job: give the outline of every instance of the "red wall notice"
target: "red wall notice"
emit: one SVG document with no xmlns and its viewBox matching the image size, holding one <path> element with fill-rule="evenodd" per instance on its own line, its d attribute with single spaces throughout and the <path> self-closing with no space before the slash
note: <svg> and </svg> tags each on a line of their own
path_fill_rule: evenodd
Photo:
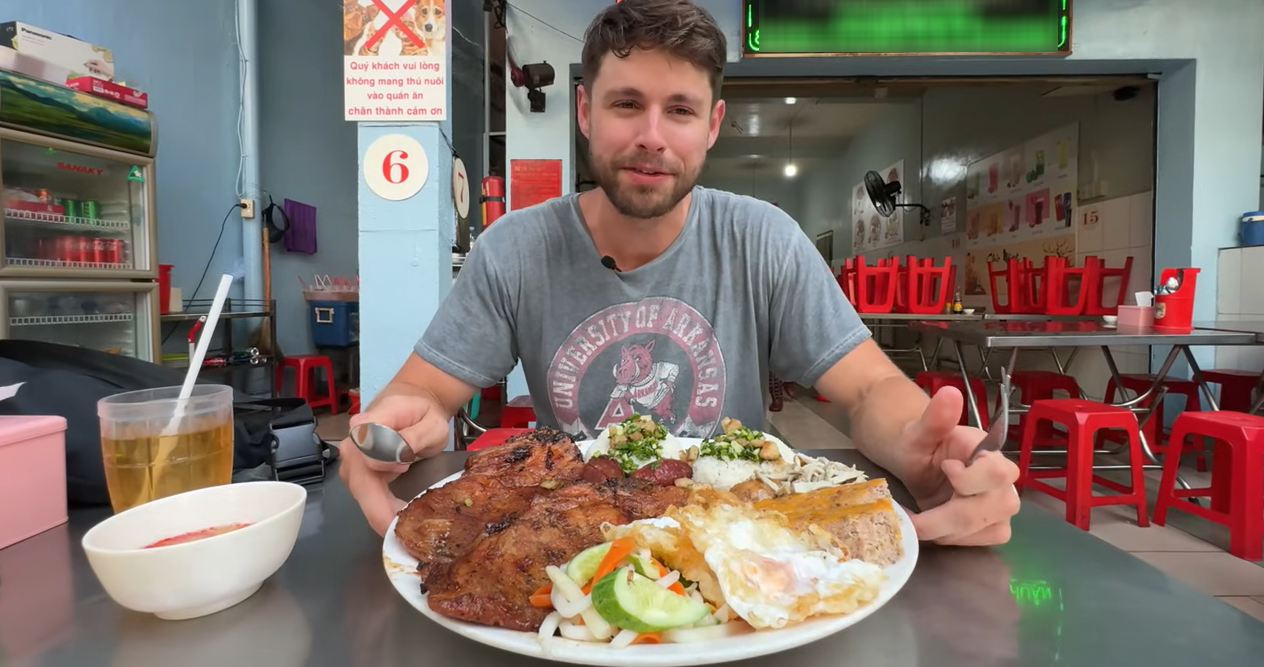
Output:
<svg viewBox="0 0 1264 667">
<path fill-rule="evenodd" d="M 519 210 L 562 195 L 562 161 L 558 159 L 515 159 L 510 161 L 510 204 L 513 210 Z"/>
</svg>

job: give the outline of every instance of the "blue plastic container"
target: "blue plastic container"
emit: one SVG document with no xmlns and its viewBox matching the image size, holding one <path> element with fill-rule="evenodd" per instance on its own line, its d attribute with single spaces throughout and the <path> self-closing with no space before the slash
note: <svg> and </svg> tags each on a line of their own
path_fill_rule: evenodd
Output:
<svg viewBox="0 0 1264 667">
<path fill-rule="evenodd" d="M 358 301 L 308 301 L 310 317 L 309 318 L 313 342 L 316 347 L 349 347 L 358 345 L 358 332 L 359 324 Z"/>
<path fill-rule="evenodd" d="M 1239 236 L 1240 246 L 1257 246 L 1264 245 L 1264 211 L 1257 211 L 1242 215 Z"/>
</svg>

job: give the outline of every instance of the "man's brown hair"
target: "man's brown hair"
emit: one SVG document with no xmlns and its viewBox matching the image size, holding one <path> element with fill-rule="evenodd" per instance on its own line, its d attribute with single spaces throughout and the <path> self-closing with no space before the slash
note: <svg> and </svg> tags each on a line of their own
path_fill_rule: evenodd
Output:
<svg viewBox="0 0 1264 667">
<path fill-rule="evenodd" d="M 635 49 L 654 50 L 661 49 L 704 70 L 709 76 L 713 94 L 712 105 L 720 99 L 724 67 L 727 55 L 726 37 L 708 11 L 689 0 L 625 0 L 608 6 L 598 14 L 586 30 L 582 54 L 582 77 L 588 86 L 596 79 L 604 55 L 611 53 L 620 58 L 625 58 Z"/>
</svg>

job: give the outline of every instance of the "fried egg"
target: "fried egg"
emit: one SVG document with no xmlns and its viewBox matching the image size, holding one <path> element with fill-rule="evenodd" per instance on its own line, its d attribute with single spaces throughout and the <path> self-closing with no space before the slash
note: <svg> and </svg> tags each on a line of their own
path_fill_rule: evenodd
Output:
<svg viewBox="0 0 1264 667">
<path fill-rule="evenodd" d="M 716 504 L 708 507 L 687 506 L 671 514 L 712 571 L 730 609 L 756 629 L 774 629 L 797 623 L 820 614 L 846 614 L 875 599 L 886 577 L 880 566 L 849 558 L 839 543 L 829 534 L 813 525 L 807 533 L 792 531 L 783 515 L 742 505 Z"/>
</svg>

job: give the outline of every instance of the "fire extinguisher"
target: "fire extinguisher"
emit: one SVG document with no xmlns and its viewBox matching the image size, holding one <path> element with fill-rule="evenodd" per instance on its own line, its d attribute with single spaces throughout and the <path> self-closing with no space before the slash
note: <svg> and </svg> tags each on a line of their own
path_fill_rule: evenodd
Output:
<svg viewBox="0 0 1264 667">
<path fill-rule="evenodd" d="M 506 212 L 505 188 L 504 178 L 497 176 L 489 176 L 482 179 L 480 200 L 483 228 L 487 228 Z"/>
</svg>

